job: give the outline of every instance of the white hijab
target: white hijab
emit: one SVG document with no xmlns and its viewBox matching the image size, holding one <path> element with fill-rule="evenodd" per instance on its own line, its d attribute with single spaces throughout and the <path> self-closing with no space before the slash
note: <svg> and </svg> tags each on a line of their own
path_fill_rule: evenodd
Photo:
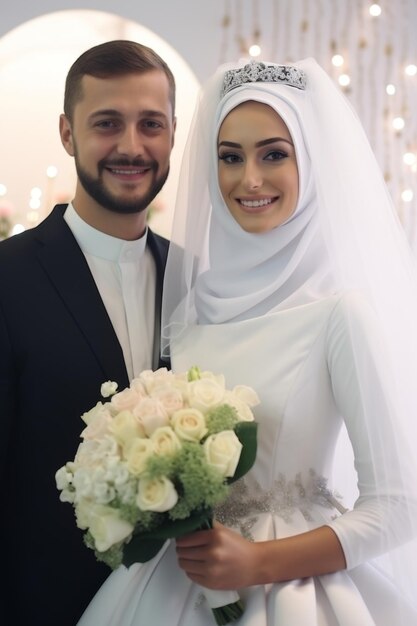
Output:
<svg viewBox="0 0 417 626">
<path fill-rule="evenodd" d="M 301 100 L 306 94 L 298 89 L 271 83 L 262 83 L 254 89 L 247 88 L 232 90 L 221 101 L 215 114 L 215 127 L 210 174 L 209 189 L 212 205 L 209 240 L 209 269 L 197 277 L 196 284 L 196 305 L 199 323 L 218 323 L 241 320 L 305 303 L 329 293 L 331 284 L 324 246 L 318 227 L 317 200 L 310 161 L 296 113 L 286 99 L 287 92 Z M 299 198 L 293 215 L 283 224 L 271 231 L 260 234 L 246 233 L 238 224 L 228 210 L 220 192 L 217 173 L 218 165 L 217 139 L 221 124 L 232 109 L 249 100 L 263 103 L 277 111 L 288 127 L 294 144 L 299 173 Z"/>
</svg>

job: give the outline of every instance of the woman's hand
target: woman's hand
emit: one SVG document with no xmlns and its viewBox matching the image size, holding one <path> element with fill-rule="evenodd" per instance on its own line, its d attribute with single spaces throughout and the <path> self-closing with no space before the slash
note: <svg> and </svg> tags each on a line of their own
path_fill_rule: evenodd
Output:
<svg viewBox="0 0 417 626">
<path fill-rule="evenodd" d="M 250 542 L 231 530 L 216 522 L 213 529 L 198 531 L 180 538 L 176 539 L 176 548 L 179 565 L 191 580 L 209 589 L 237 589 L 255 584 L 257 555 L 256 544 Z"/>
</svg>

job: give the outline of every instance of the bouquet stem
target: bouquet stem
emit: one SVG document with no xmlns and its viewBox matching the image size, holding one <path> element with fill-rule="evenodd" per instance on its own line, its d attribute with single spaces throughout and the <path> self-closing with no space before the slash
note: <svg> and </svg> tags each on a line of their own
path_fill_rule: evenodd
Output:
<svg viewBox="0 0 417 626">
<path fill-rule="evenodd" d="M 218 608 L 211 609 L 213 614 L 217 625 L 220 626 L 226 625 L 237 620 L 243 615 L 244 609 L 241 599 L 235 602 Z"/>
</svg>

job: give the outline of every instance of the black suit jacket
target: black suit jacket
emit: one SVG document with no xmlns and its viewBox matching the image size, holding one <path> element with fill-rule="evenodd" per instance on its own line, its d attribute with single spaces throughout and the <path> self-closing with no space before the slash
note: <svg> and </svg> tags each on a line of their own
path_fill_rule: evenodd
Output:
<svg viewBox="0 0 417 626">
<path fill-rule="evenodd" d="M 93 595 L 110 572 L 107 566 L 97 562 L 93 552 L 83 544 L 82 533 L 76 526 L 72 505 L 60 502 L 55 482 L 55 471 L 74 456 L 83 424 L 79 416 L 100 401 L 100 384 L 107 380 L 117 381 L 120 390 L 128 385 L 128 378 L 121 348 L 84 256 L 62 216 L 67 205 L 58 205 L 40 225 L 0 243 L 0 414 L 1 426 L 0 447 L 2 512 L 1 516 L 2 569 L 8 580 L 0 606 L 9 610 L 15 625 L 48 626 L 74 626 Z M 156 263 L 157 275 L 155 335 L 159 337 L 159 318 L 162 284 L 168 244 L 166 240 L 149 232 L 147 241 Z"/>
</svg>

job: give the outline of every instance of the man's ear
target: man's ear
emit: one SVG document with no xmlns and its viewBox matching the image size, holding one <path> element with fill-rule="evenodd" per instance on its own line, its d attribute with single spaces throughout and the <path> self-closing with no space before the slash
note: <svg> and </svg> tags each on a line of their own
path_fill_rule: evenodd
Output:
<svg viewBox="0 0 417 626">
<path fill-rule="evenodd" d="M 66 151 L 70 156 L 74 156 L 74 148 L 72 130 L 71 125 L 68 119 L 65 114 L 61 114 L 59 120 L 59 130 L 62 144 Z"/>
</svg>

